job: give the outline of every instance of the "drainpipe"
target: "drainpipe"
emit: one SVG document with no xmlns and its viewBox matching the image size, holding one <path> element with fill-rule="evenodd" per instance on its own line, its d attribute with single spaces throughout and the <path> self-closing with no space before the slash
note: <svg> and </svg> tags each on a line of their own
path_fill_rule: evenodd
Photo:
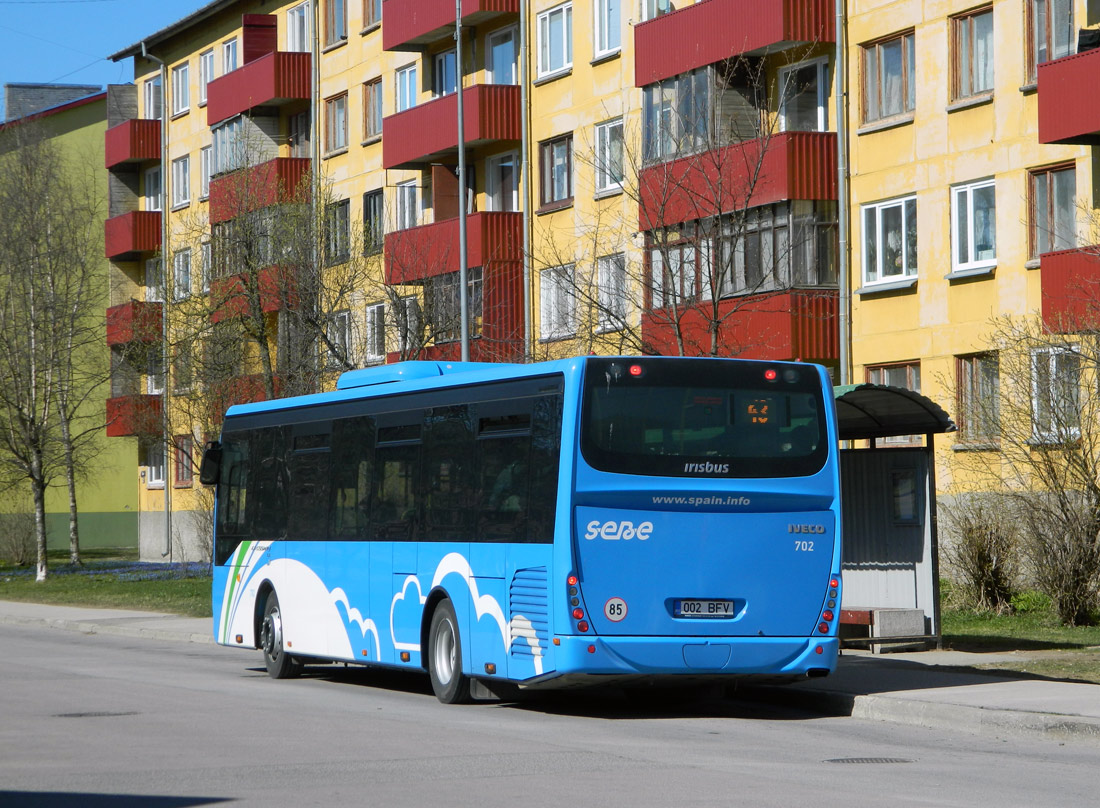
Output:
<svg viewBox="0 0 1100 808">
<path fill-rule="evenodd" d="M 169 238 L 168 213 L 170 208 L 168 202 L 170 190 L 168 151 L 169 142 L 168 129 L 169 92 L 167 66 L 165 62 L 147 52 L 145 42 L 141 41 L 141 57 L 159 64 L 162 90 L 161 108 L 161 165 L 162 219 L 161 225 L 162 287 L 162 415 L 164 478 L 164 516 L 165 546 L 161 555 L 172 561 L 172 512 L 170 472 L 172 453 L 170 411 L 170 365 L 167 280 L 169 269 L 167 261 Z"/>
<path fill-rule="evenodd" d="M 850 383 L 851 371 L 850 347 L 851 339 L 850 313 L 851 309 L 848 249 L 850 199 L 848 183 L 847 143 L 846 48 L 846 0 L 836 0 L 835 96 L 838 164 L 837 169 L 838 215 L 838 323 L 840 378 L 838 383 L 845 385 Z"/>
<path fill-rule="evenodd" d="M 320 247 L 318 235 L 321 223 L 319 209 L 321 191 L 320 178 L 320 169 L 321 149 L 318 120 L 320 113 L 320 64 L 319 0 L 312 0 L 311 7 L 312 20 L 311 25 L 311 86 L 310 113 L 311 201 L 311 221 L 315 232 L 312 239 L 311 256 L 315 271 L 320 265 Z"/>
<path fill-rule="evenodd" d="M 460 318 L 461 362 L 469 362 L 469 307 L 467 255 L 467 194 L 464 129 L 463 66 L 461 8 L 461 0 L 455 0 L 456 16 L 455 28 L 456 58 L 457 128 L 458 158 L 459 214 L 459 252 Z"/>
<path fill-rule="evenodd" d="M 520 179 L 523 184 L 522 213 L 522 280 L 521 303 L 523 310 L 524 348 L 524 362 L 530 362 L 533 354 L 531 349 L 533 337 L 532 312 L 530 302 L 532 278 L 531 255 L 531 218 L 530 203 L 531 194 L 530 185 L 529 132 L 528 41 L 528 23 L 527 0 L 521 0 L 520 6 L 519 37 L 519 79 L 521 90 L 521 166 Z"/>
</svg>

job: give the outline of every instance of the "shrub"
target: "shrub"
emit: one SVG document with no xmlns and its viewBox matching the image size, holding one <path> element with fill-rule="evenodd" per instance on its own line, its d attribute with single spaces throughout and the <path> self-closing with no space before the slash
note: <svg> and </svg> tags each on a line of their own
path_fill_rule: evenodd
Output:
<svg viewBox="0 0 1100 808">
<path fill-rule="evenodd" d="M 35 524 L 33 515 L 28 513 L 8 513 L 0 515 L 0 561 L 20 566 L 30 564 L 36 561 L 37 552 L 35 530 Z"/>
<path fill-rule="evenodd" d="M 1019 543 L 1016 525 L 998 498 L 992 495 L 971 494 L 958 497 L 953 503 L 941 507 L 947 541 L 943 545 L 942 555 L 954 577 L 960 600 L 975 608 L 1000 613 L 1010 612 L 1019 565 L 1018 561 Z"/>
</svg>

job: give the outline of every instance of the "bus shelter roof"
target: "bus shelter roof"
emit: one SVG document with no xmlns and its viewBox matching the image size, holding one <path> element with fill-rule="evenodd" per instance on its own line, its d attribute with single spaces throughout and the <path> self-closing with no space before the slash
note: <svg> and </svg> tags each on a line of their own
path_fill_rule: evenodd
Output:
<svg viewBox="0 0 1100 808">
<path fill-rule="evenodd" d="M 946 411 L 929 398 L 913 391 L 898 387 L 866 383 L 834 387 L 840 440 L 862 440 L 904 435 L 955 432 L 956 426 Z"/>
</svg>

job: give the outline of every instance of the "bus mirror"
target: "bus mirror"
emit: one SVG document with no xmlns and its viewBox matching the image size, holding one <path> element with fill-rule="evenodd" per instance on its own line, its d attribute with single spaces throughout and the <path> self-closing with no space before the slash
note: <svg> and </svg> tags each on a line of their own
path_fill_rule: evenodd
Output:
<svg viewBox="0 0 1100 808">
<path fill-rule="evenodd" d="M 200 466 L 199 475 L 200 482 L 204 485 L 216 485 L 219 479 L 222 455 L 222 447 L 219 441 L 211 441 L 206 444 Z"/>
</svg>

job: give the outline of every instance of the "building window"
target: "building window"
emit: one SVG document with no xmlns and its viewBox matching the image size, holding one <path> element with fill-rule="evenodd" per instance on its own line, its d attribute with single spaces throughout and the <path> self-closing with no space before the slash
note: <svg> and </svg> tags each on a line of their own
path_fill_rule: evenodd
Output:
<svg viewBox="0 0 1100 808">
<path fill-rule="evenodd" d="M 675 244 L 665 244 L 649 249 L 650 290 L 650 306 L 654 310 L 683 305 L 689 305 L 697 300 L 700 294 L 700 279 L 696 245 L 692 243 L 679 243 Z"/>
<path fill-rule="evenodd" d="M 705 147 L 708 141 L 711 100 L 711 74 L 708 68 L 699 69 L 643 88 L 643 158 L 647 161 L 658 161 L 699 151 Z"/>
<path fill-rule="evenodd" d="M 327 0 L 325 18 L 325 46 L 336 44 L 347 39 L 347 25 L 346 0 Z"/>
<path fill-rule="evenodd" d="M 200 172 L 201 170 L 200 198 L 205 199 L 209 197 L 210 182 L 212 174 L 212 146 L 206 146 L 201 148 L 200 153 Z"/>
<path fill-rule="evenodd" d="M 172 177 L 171 191 L 173 208 L 190 204 L 190 169 L 189 156 L 184 156 L 172 161 Z"/>
<path fill-rule="evenodd" d="M 1076 248 L 1076 167 L 1071 164 L 1035 170 L 1030 173 L 1030 257 L 1036 259 L 1043 253 Z"/>
<path fill-rule="evenodd" d="M 146 372 L 146 393 L 149 395 L 161 395 L 164 391 L 165 380 L 164 365 L 164 358 L 162 350 L 158 346 L 148 352 Z"/>
<path fill-rule="evenodd" d="M 368 255 L 375 254 L 382 252 L 384 244 L 384 213 L 383 194 L 382 190 L 369 191 L 363 195 L 364 225 L 364 253 Z"/>
<path fill-rule="evenodd" d="M 172 362 L 172 379 L 173 393 L 179 395 L 189 393 L 193 380 L 193 364 L 192 343 L 185 341 L 181 341 L 174 350 Z"/>
<path fill-rule="evenodd" d="M 350 200 L 343 200 L 328 205 L 326 209 L 325 250 L 326 264 L 330 265 L 346 261 L 349 255 L 350 225 Z"/>
<path fill-rule="evenodd" d="M 916 196 L 903 198 L 863 206 L 861 210 L 863 229 L 862 241 L 864 283 L 869 284 L 893 281 L 917 276 L 917 237 Z"/>
<path fill-rule="evenodd" d="M 540 274 L 540 337 L 544 340 L 554 340 L 572 336 L 576 329 L 575 317 L 576 301 L 574 286 L 574 265 L 567 265 L 542 270 Z"/>
<path fill-rule="evenodd" d="M 212 174 L 216 175 L 226 173 L 244 167 L 246 158 L 245 122 L 243 116 L 237 116 L 211 128 L 212 142 Z"/>
<path fill-rule="evenodd" d="M 312 14 L 309 0 L 287 10 L 287 50 L 293 52 L 311 52 L 311 45 L 310 26 Z"/>
<path fill-rule="evenodd" d="M 332 153 L 347 148 L 347 94 L 346 93 L 325 100 L 325 149 L 326 153 Z"/>
<path fill-rule="evenodd" d="M 161 258 L 146 259 L 144 270 L 145 302 L 164 302 L 164 283 Z"/>
<path fill-rule="evenodd" d="M 412 181 L 396 184 L 396 228 L 400 230 L 416 227 L 419 223 L 418 187 L 416 181 Z"/>
<path fill-rule="evenodd" d="M 189 65 L 185 63 L 172 69 L 172 107 L 173 115 L 181 114 L 188 111 L 190 106 Z"/>
<path fill-rule="evenodd" d="M 671 0 L 641 0 L 642 21 L 649 20 L 667 13 L 672 10 L 672 5 Z"/>
<path fill-rule="evenodd" d="M 363 5 L 363 24 L 364 28 L 370 28 L 380 23 L 382 19 L 382 0 L 364 0 Z"/>
<path fill-rule="evenodd" d="M 1074 0 L 1027 0 L 1028 47 L 1027 58 L 1028 82 L 1034 84 L 1037 80 L 1037 64 L 1070 55 L 1074 52 L 1076 32 L 1074 18 Z"/>
<path fill-rule="evenodd" d="M 569 134 L 540 144 L 540 172 L 542 179 L 540 200 L 542 205 L 561 203 L 573 199 L 573 135 Z"/>
<path fill-rule="evenodd" d="M 869 366 L 866 370 L 866 378 L 868 383 L 879 385 L 885 385 L 907 389 L 919 393 L 921 389 L 921 371 L 919 362 L 910 362 L 879 366 Z M 878 439 L 880 443 L 891 444 L 912 444 L 921 442 L 921 435 L 902 435 L 882 438 Z"/>
<path fill-rule="evenodd" d="M 289 116 L 288 121 L 288 142 L 290 157 L 301 158 L 310 158 L 310 136 L 311 116 L 308 110 Z"/>
<path fill-rule="evenodd" d="M 176 252 L 173 256 L 173 300 L 178 301 L 182 300 L 191 295 L 191 249 L 183 249 Z"/>
<path fill-rule="evenodd" d="M 1080 355 L 1074 346 L 1055 346 L 1033 350 L 1032 355 L 1032 397 L 1033 439 L 1040 443 L 1058 443 L 1077 439 L 1080 433 Z"/>
<path fill-rule="evenodd" d="M 457 271 L 431 277 L 426 281 L 424 289 L 427 319 L 430 327 L 430 336 L 437 343 L 455 341 L 461 337 L 461 323 L 460 276 Z M 467 294 L 469 321 L 469 336 L 474 337 L 479 336 L 482 319 L 482 271 L 480 267 L 473 267 L 468 270 L 467 283 Z"/>
<path fill-rule="evenodd" d="M 506 154 L 490 157 L 486 162 L 487 184 L 487 206 L 488 211 L 505 212 L 518 212 L 518 156 L 514 151 Z"/>
<path fill-rule="evenodd" d="M 595 168 L 597 193 L 621 190 L 623 178 L 623 119 L 619 118 L 596 126 L 596 163 Z"/>
<path fill-rule="evenodd" d="M 327 340 L 325 364 L 331 368 L 343 368 L 349 356 L 350 313 L 346 310 L 333 313 L 329 318 L 326 328 L 326 336 Z"/>
<path fill-rule="evenodd" d="M 804 131 L 823 132 L 828 130 L 828 60 L 821 59 L 807 64 L 802 64 L 780 70 L 779 79 L 781 89 L 780 110 L 780 126 L 782 131 Z"/>
<path fill-rule="evenodd" d="M 433 59 L 433 89 L 435 97 L 453 94 L 457 91 L 458 79 L 457 72 L 456 51 L 452 49 L 436 54 Z"/>
<path fill-rule="evenodd" d="M 163 190 L 160 166 L 155 166 L 148 169 L 144 172 L 144 210 L 149 211 L 159 211 L 163 209 Z"/>
<path fill-rule="evenodd" d="M 180 487 L 187 487 L 192 485 L 193 479 L 193 437 L 189 435 L 178 435 L 173 438 L 174 448 L 174 466 L 175 486 Z"/>
<path fill-rule="evenodd" d="M 159 120 L 162 116 L 162 89 L 160 75 L 155 78 L 146 80 L 143 85 L 143 97 L 144 119 L 155 119 Z"/>
<path fill-rule="evenodd" d="M 517 29 L 513 26 L 489 34 L 487 42 L 487 69 L 489 76 L 489 83 L 494 84 L 514 85 L 518 83 L 518 52 Z"/>
<path fill-rule="evenodd" d="M 395 85 L 396 89 L 395 102 L 396 112 L 402 112 L 415 106 L 417 101 L 417 65 L 414 63 L 395 70 Z"/>
<path fill-rule="evenodd" d="M 201 289 L 203 293 L 209 293 L 213 267 L 212 260 L 212 246 L 210 241 L 206 241 L 201 244 L 201 265 L 200 269 L 201 277 Z"/>
<path fill-rule="evenodd" d="M 224 75 L 238 68 L 238 57 L 237 40 L 235 37 L 222 42 L 222 62 L 223 66 L 222 73 Z"/>
<path fill-rule="evenodd" d="M 421 321 L 419 299 L 414 295 L 410 295 L 400 299 L 394 306 L 394 321 L 396 325 L 398 349 L 405 358 L 418 351 L 422 347 L 421 338 Z"/>
<path fill-rule="evenodd" d="M 621 253 L 597 258 L 597 286 L 598 326 L 601 331 L 621 330 L 625 327 L 627 314 L 625 256 Z"/>
<path fill-rule="evenodd" d="M 995 443 L 999 436 L 999 363 L 997 354 L 991 353 L 956 357 L 956 408 L 960 443 Z"/>
<path fill-rule="evenodd" d="M 963 16 L 955 17 L 951 20 L 954 48 L 953 75 L 953 99 L 963 99 L 993 91 L 994 53 L 993 24 L 993 11 L 988 7 Z"/>
<path fill-rule="evenodd" d="M 215 76 L 214 49 L 210 49 L 201 53 L 199 57 L 199 67 L 200 71 L 199 80 L 199 102 L 202 106 L 207 103 L 209 83 L 214 80 Z"/>
<path fill-rule="evenodd" d="M 621 11 L 620 0 L 596 0 L 595 7 L 595 29 L 594 42 L 595 54 L 597 58 L 619 51 L 621 47 Z"/>
<path fill-rule="evenodd" d="M 145 450 L 146 458 L 146 465 L 148 469 L 147 488 L 160 488 L 164 486 L 165 478 L 165 460 L 163 442 L 155 441 L 146 446 Z"/>
<path fill-rule="evenodd" d="M 537 73 L 540 78 L 568 71 L 572 66 L 572 3 L 566 3 L 537 15 L 538 46 Z"/>
<path fill-rule="evenodd" d="M 909 32 L 867 45 L 862 48 L 863 86 L 863 123 L 869 123 L 909 113 L 915 109 L 915 49 L 913 32 Z"/>
<path fill-rule="evenodd" d="M 378 78 L 363 84 L 363 110 L 364 118 L 363 125 L 364 139 L 369 140 L 381 137 L 383 112 L 382 100 L 382 78 Z"/>
<path fill-rule="evenodd" d="M 374 363 L 384 361 L 386 356 L 385 325 L 385 303 L 380 302 L 366 305 L 365 339 L 366 362 Z"/>
<path fill-rule="evenodd" d="M 953 218 L 954 270 L 961 272 L 972 270 L 987 269 L 996 265 L 996 205 L 994 180 L 986 180 L 952 188 Z"/>
</svg>

